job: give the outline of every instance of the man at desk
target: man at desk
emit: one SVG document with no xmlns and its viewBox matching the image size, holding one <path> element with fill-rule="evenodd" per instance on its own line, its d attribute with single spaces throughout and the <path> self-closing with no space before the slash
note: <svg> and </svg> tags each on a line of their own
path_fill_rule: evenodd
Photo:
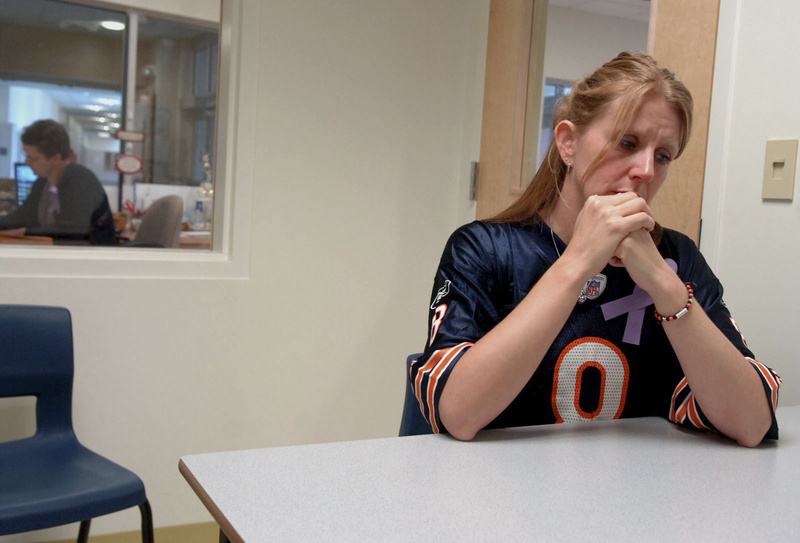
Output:
<svg viewBox="0 0 800 543">
<path fill-rule="evenodd" d="M 63 126 L 52 120 L 39 120 L 27 127 L 21 137 L 27 163 L 38 177 L 32 187 L 29 195 L 18 209 L 7 216 L 0 218 L 0 229 L 25 227 L 27 234 L 49 235 L 57 239 L 79 240 L 88 239 L 92 244 L 110 245 L 116 242 L 112 215 L 106 193 L 96 176 L 88 169 L 74 162 L 68 133 Z"/>
</svg>

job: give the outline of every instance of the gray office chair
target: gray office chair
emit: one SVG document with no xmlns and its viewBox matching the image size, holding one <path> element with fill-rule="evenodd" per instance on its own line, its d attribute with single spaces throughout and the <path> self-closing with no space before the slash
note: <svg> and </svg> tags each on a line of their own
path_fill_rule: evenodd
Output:
<svg viewBox="0 0 800 543">
<path fill-rule="evenodd" d="M 125 245 L 133 247 L 154 247 L 179 248 L 180 237 L 183 215 L 183 199 L 176 195 L 169 195 L 156 200 L 147 210 L 137 230 L 133 240 Z"/>
</svg>

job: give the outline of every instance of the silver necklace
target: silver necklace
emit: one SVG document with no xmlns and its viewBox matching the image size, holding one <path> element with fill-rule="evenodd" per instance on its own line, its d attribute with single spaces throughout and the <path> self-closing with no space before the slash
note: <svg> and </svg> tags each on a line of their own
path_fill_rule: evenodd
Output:
<svg viewBox="0 0 800 543">
<path fill-rule="evenodd" d="M 560 252 L 558 249 L 557 244 L 555 240 L 554 233 L 552 226 L 550 227 L 551 233 L 551 239 L 558 257 L 559 259 L 561 256 Z"/>
<path fill-rule="evenodd" d="M 582 304 L 589 299 L 593 300 L 599 297 L 605 289 L 607 282 L 607 278 L 604 274 L 600 273 L 587 281 L 578 297 L 578 303 Z M 561 254 L 557 246 L 552 226 L 550 226 L 552 243 L 557 254 L 558 258 L 560 258 Z M 549 220 L 550 224 L 552 224 L 552 220 Z"/>
</svg>

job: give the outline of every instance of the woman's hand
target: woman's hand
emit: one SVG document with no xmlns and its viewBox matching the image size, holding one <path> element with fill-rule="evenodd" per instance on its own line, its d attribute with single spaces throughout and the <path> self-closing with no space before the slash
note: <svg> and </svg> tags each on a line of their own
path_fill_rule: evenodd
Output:
<svg viewBox="0 0 800 543">
<path fill-rule="evenodd" d="M 565 257 L 574 258 L 576 262 L 585 267 L 586 277 L 591 277 L 598 273 L 609 263 L 613 265 L 622 265 L 617 254 L 620 243 L 632 232 L 642 231 L 646 234 L 654 228 L 655 224 L 651 211 L 645 200 L 632 192 L 628 192 L 604 196 L 592 196 L 587 199 L 575 222 Z"/>
<path fill-rule="evenodd" d="M 648 231 L 641 229 L 630 233 L 620 242 L 615 253 L 615 257 L 624 266 L 635 283 L 649 294 L 653 299 L 656 309 L 663 315 L 673 315 L 682 308 L 686 302 L 687 296 L 685 286 L 678 276 L 668 265 L 659 252 Z"/>
<path fill-rule="evenodd" d="M 674 274 L 660 254 L 649 232 L 643 228 L 628 233 L 619 243 L 614 253 L 614 260 L 620 265 L 625 267 L 636 284 L 649 292 L 648 287 L 657 280 L 660 274 Z"/>
</svg>

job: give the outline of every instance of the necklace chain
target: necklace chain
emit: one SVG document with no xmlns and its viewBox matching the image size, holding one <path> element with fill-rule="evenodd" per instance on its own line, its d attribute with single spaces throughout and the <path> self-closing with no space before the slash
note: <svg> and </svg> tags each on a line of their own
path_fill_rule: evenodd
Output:
<svg viewBox="0 0 800 543">
<path fill-rule="evenodd" d="M 551 209 L 549 214 L 548 215 L 548 225 L 551 231 L 551 239 L 555 250 L 559 259 L 561 255 L 556 243 L 553 226 L 552 225 L 552 209 Z"/>
<path fill-rule="evenodd" d="M 551 237 L 554 247 L 555 251 L 560 259 L 561 255 L 559 249 L 558 249 L 554 234 L 552 227 L 550 227 L 551 233 Z"/>
</svg>

